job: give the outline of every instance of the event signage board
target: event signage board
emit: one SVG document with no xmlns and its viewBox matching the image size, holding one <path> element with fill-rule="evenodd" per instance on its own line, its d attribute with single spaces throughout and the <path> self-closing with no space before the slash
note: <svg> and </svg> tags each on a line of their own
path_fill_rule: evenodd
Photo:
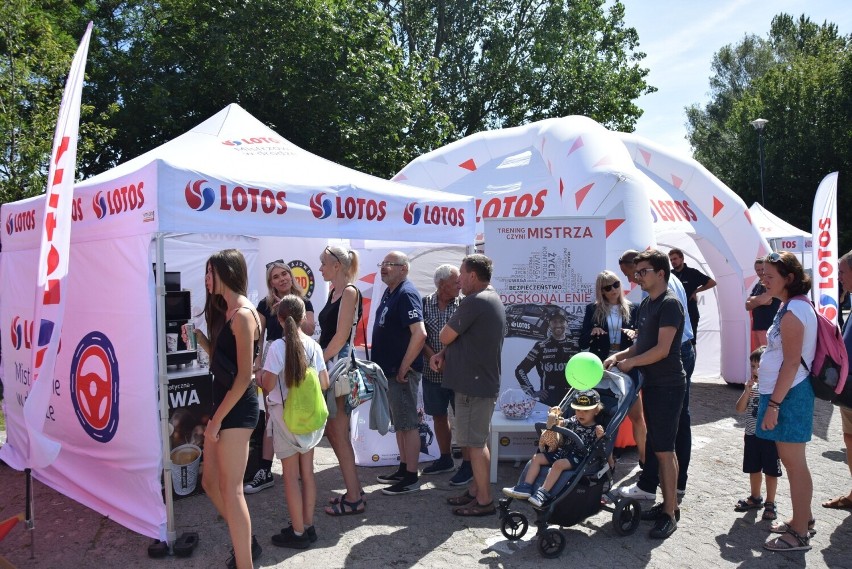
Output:
<svg viewBox="0 0 852 569">
<path fill-rule="evenodd" d="M 502 356 L 501 392 L 507 389 L 520 387 L 518 377 L 525 360 L 534 365 L 527 373 L 535 391 L 547 396 L 541 398 L 549 404 L 555 404 L 567 390 L 563 372 L 566 359 L 579 351 L 578 340 L 586 305 L 595 301 L 594 285 L 597 274 L 605 268 L 605 219 L 594 217 L 485 219 L 485 253 L 492 258 L 494 265 L 492 284 L 498 292 L 506 308 L 506 335 Z M 553 337 L 550 322 L 554 316 L 561 316 L 565 320 L 563 348 Z M 532 355 L 537 361 L 527 360 Z"/>
</svg>

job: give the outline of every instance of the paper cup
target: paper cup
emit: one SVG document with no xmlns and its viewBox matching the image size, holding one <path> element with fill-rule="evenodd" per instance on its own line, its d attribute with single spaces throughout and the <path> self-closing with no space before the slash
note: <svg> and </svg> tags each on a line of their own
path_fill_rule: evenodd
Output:
<svg viewBox="0 0 852 569">
<path fill-rule="evenodd" d="M 202 452 L 201 448 L 193 444 L 184 444 L 174 448 L 171 452 L 172 470 L 172 479 L 174 491 L 177 495 L 183 496 L 191 494 L 196 489 L 198 477 L 199 468 Z"/>
<path fill-rule="evenodd" d="M 167 333 L 166 336 L 166 352 L 176 352 L 178 345 L 178 333 Z"/>
</svg>

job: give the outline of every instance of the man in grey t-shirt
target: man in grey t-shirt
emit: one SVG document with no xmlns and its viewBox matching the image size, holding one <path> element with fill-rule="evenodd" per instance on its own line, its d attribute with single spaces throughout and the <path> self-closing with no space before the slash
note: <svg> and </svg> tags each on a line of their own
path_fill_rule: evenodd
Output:
<svg viewBox="0 0 852 569">
<path fill-rule="evenodd" d="M 481 516 L 493 514 L 496 510 L 491 495 L 489 480 L 490 454 L 486 445 L 490 429 L 490 424 L 500 387 L 501 355 L 505 322 L 505 309 L 496 291 L 490 285 L 492 261 L 484 255 L 474 254 L 464 258 L 460 268 L 461 289 L 465 297 L 440 333 L 440 340 L 445 348 L 431 358 L 430 367 L 437 372 L 443 372 L 443 387 L 455 391 L 456 437 L 459 445 L 468 449 L 473 473 L 473 481 L 464 495 L 448 498 L 448 503 L 455 505 L 454 514 L 462 516 Z"/>
</svg>

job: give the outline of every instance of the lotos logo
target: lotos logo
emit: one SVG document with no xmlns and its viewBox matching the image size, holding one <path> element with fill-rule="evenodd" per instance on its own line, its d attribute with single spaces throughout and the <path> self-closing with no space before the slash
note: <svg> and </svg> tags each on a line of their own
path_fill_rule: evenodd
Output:
<svg viewBox="0 0 852 569">
<path fill-rule="evenodd" d="M 33 323 L 25 319 L 22 319 L 18 316 L 14 316 L 11 323 L 11 330 L 10 337 L 12 345 L 16 350 L 20 350 L 22 346 L 26 349 L 30 349 L 32 344 L 33 330 Z"/>
<path fill-rule="evenodd" d="M 422 218 L 424 224 L 430 225 L 441 225 L 464 226 L 464 210 L 461 208 L 457 208 L 446 206 L 437 206 L 431 205 L 419 206 L 417 202 L 412 202 L 407 204 L 403 212 L 403 218 L 406 223 L 413 225 L 417 225 Z"/>
<path fill-rule="evenodd" d="M 119 420 L 119 367 L 113 346 L 107 336 L 94 330 L 81 339 L 73 354 L 70 371 L 70 390 L 72 403 L 77 417 L 85 432 L 95 441 L 105 443 L 110 441 L 117 432 Z"/>
<path fill-rule="evenodd" d="M 385 218 L 387 210 L 387 202 L 383 200 L 378 200 L 362 198 L 334 196 L 334 200 L 325 197 L 325 193 L 313 194 L 310 200 L 310 207 L 313 214 L 317 219 L 325 219 L 329 217 L 335 212 L 338 219 L 353 219 L 373 221 L 381 221 Z"/>
<path fill-rule="evenodd" d="M 320 219 L 325 219 L 331 216 L 332 210 L 332 203 L 331 199 L 324 199 L 325 193 L 313 194 L 310 200 L 311 211 L 315 218 Z"/>
<path fill-rule="evenodd" d="M 222 141 L 222 144 L 228 146 L 238 146 L 256 144 L 280 144 L 282 140 L 272 137 L 249 137 L 251 138 L 246 138 Z"/>
<path fill-rule="evenodd" d="M 7 219 L 6 226 L 6 230 L 7 234 L 11 235 L 16 232 L 28 231 L 35 229 L 36 225 L 35 218 L 36 218 L 36 214 L 35 209 L 18 213 L 10 213 Z"/>
<path fill-rule="evenodd" d="M 819 233 L 816 237 L 818 247 L 817 252 L 818 266 L 814 267 L 819 290 L 837 291 L 837 286 L 834 278 L 835 266 L 832 257 L 836 258 L 836 248 L 832 242 L 833 238 L 831 228 L 831 217 L 819 218 L 818 225 Z M 837 322 L 837 303 L 832 294 L 820 294 L 820 303 L 819 312 L 833 322 Z"/>
<path fill-rule="evenodd" d="M 652 216 L 656 224 L 658 218 L 657 213 L 662 221 L 697 221 L 697 216 L 686 200 L 681 201 L 675 200 L 650 200 L 652 208 Z"/>
<path fill-rule="evenodd" d="M 292 277 L 295 283 L 301 288 L 304 293 L 304 298 L 309 299 L 311 296 L 315 287 L 315 278 L 313 272 L 308 264 L 300 260 L 293 260 L 287 263 L 291 270 Z"/>
<path fill-rule="evenodd" d="M 211 187 L 207 186 L 202 187 L 202 185 L 207 183 L 207 180 L 188 181 L 185 190 L 185 198 L 188 206 L 197 211 L 204 211 L 210 208 L 213 204 L 215 200 L 215 192 Z"/>
<path fill-rule="evenodd" d="M 92 207 L 98 219 L 102 219 L 108 215 L 113 215 L 141 208 L 145 202 L 143 191 L 144 183 L 140 181 L 138 184 L 130 184 L 113 190 L 103 191 L 98 191 L 92 199 Z"/>
<path fill-rule="evenodd" d="M 819 298 L 819 312 L 828 319 L 833 322 L 837 322 L 837 317 L 839 312 L 837 302 L 833 297 L 827 294 L 822 294 Z"/>
<path fill-rule="evenodd" d="M 483 218 L 508 217 L 535 217 L 541 214 L 544 208 L 547 189 L 542 189 L 536 195 L 530 194 L 514 195 L 503 197 L 495 197 L 485 201 L 481 199 L 476 199 L 476 220 L 478 224 Z"/>
</svg>

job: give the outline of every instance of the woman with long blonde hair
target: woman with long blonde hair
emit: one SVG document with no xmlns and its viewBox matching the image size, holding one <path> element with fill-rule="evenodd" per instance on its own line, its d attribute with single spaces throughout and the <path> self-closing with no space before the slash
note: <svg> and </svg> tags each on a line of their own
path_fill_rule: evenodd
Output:
<svg viewBox="0 0 852 569">
<path fill-rule="evenodd" d="M 360 319 L 362 311 L 361 296 L 354 284 L 358 271 L 358 255 L 353 251 L 337 246 L 327 246 L 320 255 L 320 271 L 324 280 L 330 283 L 329 297 L 318 317 L 321 330 L 319 342 L 326 362 L 332 362 L 349 355 L 355 326 Z M 345 495 L 333 498 L 325 509 L 327 515 L 337 516 L 363 513 L 366 504 L 358 477 L 350 434 L 350 419 L 344 403 L 344 396 L 335 398 L 335 409 L 329 409 L 330 413 L 326 428 L 326 434 L 338 460 L 346 489 Z"/>
</svg>

